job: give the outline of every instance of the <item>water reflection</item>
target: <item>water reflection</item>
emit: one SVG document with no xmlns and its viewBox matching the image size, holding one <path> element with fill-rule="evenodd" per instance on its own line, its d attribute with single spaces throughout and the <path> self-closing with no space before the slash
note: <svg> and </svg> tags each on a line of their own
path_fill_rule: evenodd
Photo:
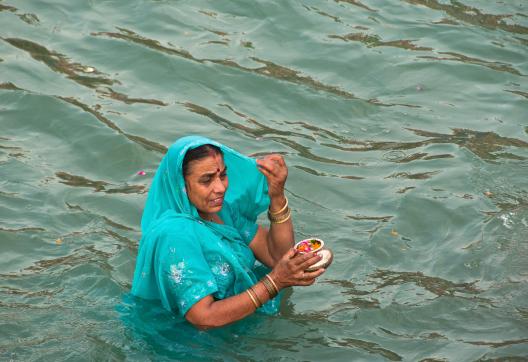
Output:
<svg viewBox="0 0 528 362">
<path fill-rule="evenodd" d="M 358 339 L 348 338 L 331 338 L 329 339 L 339 346 L 350 348 L 348 347 L 358 348 L 364 350 L 369 353 L 379 355 L 391 361 L 401 361 L 403 358 L 396 353 L 388 349 L 382 347 L 378 344 L 373 342 L 366 341 Z"/>
<path fill-rule="evenodd" d="M 517 24 L 511 24 L 504 21 L 504 19 L 511 18 L 513 14 L 497 15 L 487 14 L 480 11 L 478 8 L 467 5 L 459 1 L 443 2 L 436 0 L 404 0 L 411 4 L 424 6 L 434 10 L 438 10 L 443 11 L 450 16 L 458 20 L 466 23 L 491 29 L 498 29 L 513 33 L 522 34 L 528 34 L 528 28 Z"/>
<path fill-rule="evenodd" d="M 8 5 L 0 4 L 0 12 L 7 11 L 13 13 L 21 20 L 30 25 L 35 25 L 39 23 L 40 23 L 40 21 L 38 17 L 34 14 L 30 13 L 26 13 L 20 14 L 18 9 L 10 5 Z"/>
<path fill-rule="evenodd" d="M 85 66 L 79 63 L 72 62 L 65 56 L 59 53 L 49 50 L 43 46 L 28 40 L 17 38 L 3 38 L 3 40 L 15 47 L 25 51 L 34 59 L 43 63 L 56 72 L 64 74 L 70 79 L 81 85 L 90 88 L 95 88 L 101 85 L 111 85 L 119 82 L 115 80 L 102 76 L 102 74 L 94 68 Z M 88 76 L 87 73 L 92 73 L 98 76 Z"/>
<path fill-rule="evenodd" d="M 437 60 L 455 61 L 469 64 L 480 65 L 497 71 L 501 71 L 510 73 L 514 75 L 523 76 L 525 75 L 516 69 L 509 64 L 498 62 L 488 61 L 476 58 L 471 57 L 461 54 L 454 52 L 438 52 L 438 54 L 447 55 L 450 57 L 432 56 L 418 56 L 418 58 Z"/>
<path fill-rule="evenodd" d="M 515 90 L 505 90 L 505 91 L 515 94 L 519 95 L 525 98 L 528 98 L 528 92 L 526 92 Z"/>
<path fill-rule="evenodd" d="M 59 178 L 61 183 L 71 186 L 78 187 L 86 187 L 94 189 L 95 192 L 103 192 L 111 194 L 115 193 L 132 194 L 130 193 L 138 194 L 142 194 L 147 192 L 146 185 L 128 185 L 126 184 L 121 186 L 115 187 L 109 183 L 104 181 L 94 181 L 81 176 L 69 174 L 61 171 L 54 174 Z"/>
<path fill-rule="evenodd" d="M 358 0 L 335 0 L 335 2 L 340 3 L 347 3 L 361 8 L 372 12 L 374 12 L 378 11 L 371 8 L 370 8 L 362 3 Z"/>
<path fill-rule="evenodd" d="M 353 144 L 358 146 L 350 147 L 325 143 L 322 145 L 344 151 L 357 152 L 385 150 L 405 150 L 412 149 L 434 144 L 455 144 L 462 148 L 466 148 L 481 159 L 492 162 L 502 158 L 506 159 L 523 160 L 527 158 L 510 152 L 501 152 L 507 147 L 528 148 L 528 143 L 519 139 L 500 136 L 494 132 L 486 132 L 476 131 L 468 129 L 456 128 L 452 130 L 453 134 L 444 134 L 417 129 L 407 128 L 406 129 L 421 137 L 428 137 L 428 139 L 421 141 L 409 142 L 387 141 L 362 141 L 343 139 L 339 140 L 341 144 Z M 444 155 L 437 155 L 433 158 L 450 158 L 450 156 Z"/>
<path fill-rule="evenodd" d="M 419 51 L 431 51 L 434 49 L 429 47 L 424 47 L 418 46 L 413 43 L 414 40 L 402 40 L 386 41 L 382 41 L 379 36 L 375 35 L 370 35 L 363 33 L 350 33 L 342 36 L 336 35 L 330 35 L 327 37 L 334 39 L 339 39 L 345 41 L 355 41 L 360 42 L 364 44 L 368 47 L 382 47 L 384 46 L 400 48 L 408 50 Z"/>
<path fill-rule="evenodd" d="M 283 131 L 266 126 L 254 120 L 250 120 L 257 128 L 253 128 L 236 123 L 224 118 L 202 106 L 188 102 L 183 105 L 190 111 L 207 117 L 217 124 L 218 124 L 228 129 L 235 129 L 241 131 L 248 136 L 255 138 L 266 136 L 267 139 L 273 140 L 280 144 L 287 146 L 296 151 L 298 155 L 304 158 L 324 163 L 347 165 L 360 165 L 357 163 L 337 160 L 319 156 L 313 153 L 310 148 L 299 143 L 294 140 L 294 137 L 299 137 L 307 139 L 313 139 L 313 137 L 303 134 L 291 131 Z"/>
<path fill-rule="evenodd" d="M 78 63 L 72 62 L 64 55 L 54 51 L 49 50 L 43 46 L 28 40 L 17 38 L 1 38 L 6 42 L 17 48 L 26 51 L 34 59 L 45 64 L 54 72 L 65 74 L 67 78 L 85 87 L 96 90 L 98 94 L 128 104 L 140 103 L 166 106 L 167 104 L 161 101 L 155 99 L 133 98 L 125 94 L 117 92 L 106 86 L 116 84 L 122 84 L 117 80 L 112 79 L 105 76 L 95 68 Z M 12 90 L 19 89 L 11 83 L 3 83 L 3 88 Z"/>
<path fill-rule="evenodd" d="M 167 150 L 167 147 L 156 142 L 147 139 L 143 137 L 129 134 L 120 129 L 116 124 L 106 117 L 100 112 L 96 109 L 94 109 L 76 99 L 72 97 L 56 97 L 62 100 L 75 106 L 92 115 L 98 120 L 110 128 L 116 131 L 124 136 L 130 140 L 144 147 L 145 149 L 159 152 L 165 154 Z"/>
<path fill-rule="evenodd" d="M 439 171 L 432 171 L 430 172 L 415 173 L 413 174 L 406 172 L 401 172 L 395 173 L 385 177 L 386 179 L 389 178 L 402 178 L 420 180 L 428 179 L 441 172 Z"/>
<path fill-rule="evenodd" d="M 388 270 L 379 270 L 369 275 L 369 277 L 376 285 L 373 291 L 378 291 L 389 286 L 400 285 L 407 283 L 412 283 L 427 290 L 432 293 L 438 296 L 464 296 L 468 294 L 473 295 L 479 294 L 481 292 L 475 285 L 476 281 L 469 283 L 456 283 L 437 277 L 426 276 L 420 272 L 399 272 Z"/>
<path fill-rule="evenodd" d="M 309 11 L 314 11 L 318 14 L 322 16 L 327 17 L 338 23 L 340 23 L 342 22 L 340 18 L 338 17 L 325 12 L 315 7 L 311 6 L 311 7 L 304 5 L 302 6 Z"/>
<path fill-rule="evenodd" d="M 106 89 L 97 89 L 97 93 L 109 98 L 120 101 L 127 104 L 132 104 L 139 103 L 156 105 L 161 106 L 167 106 L 168 104 L 159 100 L 155 99 L 135 98 L 129 97 L 128 95 L 114 91 L 113 89 L 106 87 Z"/>
<path fill-rule="evenodd" d="M 156 40 L 147 38 L 127 29 L 122 28 L 118 28 L 119 33 L 113 32 L 104 32 L 92 33 L 93 36 L 103 36 L 130 41 L 167 54 L 180 57 L 200 63 L 204 63 L 208 62 L 221 65 L 243 71 L 243 72 L 252 73 L 271 78 L 296 84 L 302 85 L 317 91 L 321 91 L 347 99 L 356 100 L 361 100 L 375 105 L 384 106 L 394 106 L 419 107 L 415 105 L 392 103 L 383 103 L 376 99 L 362 99 L 357 97 L 353 94 L 338 87 L 322 83 L 309 76 L 303 74 L 299 71 L 288 68 L 267 60 L 256 57 L 250 57 L 251 61 L 262 64 L 262 67 L 252 68 L 245 67 L 229 59 L 224 59 L 196 58 L 187 50 L 173 48 L 162 45 Z"/>
</svg>

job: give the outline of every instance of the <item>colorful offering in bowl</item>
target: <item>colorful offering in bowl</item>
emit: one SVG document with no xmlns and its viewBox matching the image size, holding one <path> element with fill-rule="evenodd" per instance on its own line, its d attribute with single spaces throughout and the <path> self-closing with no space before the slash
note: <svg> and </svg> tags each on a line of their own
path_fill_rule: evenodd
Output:
<svg viewBox="0 0 528 362">
<path fill-rule="evenodd" d="M 332 263 L 333 259 L 333 255 L 332 251 L 328 249 L 324 249 L 325 244 L 323 240 L 316 238 L 309 238 L 301 241 L 295 244 L 294 248 L 300 253 L 305 253 L 314 252 L 321 257 L 321 260 L 311 266 L 304 271 L 311 272 L 321 268 L 326 268 Z"/>
<path fill-rule="evenodd" d="M 296 244 L 295 244 L 294 248 L 298 251 L 302 253 L 315 252 L 321 250 L 324 246 L 324 241 L 320 239 L 316 238 L 311 238 L 300 241 Z"/>
</svg>

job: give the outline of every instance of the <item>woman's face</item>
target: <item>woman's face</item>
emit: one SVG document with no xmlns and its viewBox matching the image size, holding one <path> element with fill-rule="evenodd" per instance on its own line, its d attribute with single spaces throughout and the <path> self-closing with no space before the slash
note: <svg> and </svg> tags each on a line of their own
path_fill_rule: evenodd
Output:
<svg viewBox="0 0 528 362">
<path fill-rule="evenodd" d="M 222 154 L 213 154 L 205 158 L 189 162 L 189 171 L 185 178 L 187 193 L 189 200 L 198 210 L 201 216 L 206 216 L 220 211 L 222 207 L 225 193 L 228 186 L 227 169 L 224 163 Z"/>
</svg>

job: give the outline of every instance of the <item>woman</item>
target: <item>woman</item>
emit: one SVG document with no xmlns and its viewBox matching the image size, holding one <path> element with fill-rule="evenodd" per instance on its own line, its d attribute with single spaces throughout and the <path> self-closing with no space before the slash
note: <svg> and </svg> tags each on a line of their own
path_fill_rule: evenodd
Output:
<svg viewBox="0 0 528 362">
<path fill-rule="evenodd" d="M 281 155 L 272 155 L 256 161 L 214 141 L 198 136 L 188 136 L 180 139 L 169 148 L 157 171 L 150 189 L 141 223 L 142 233 L 131 294 L 144 298 L 160 300 L 164 307 L 180 314 L 198 328 L 204 329 L 223 326 L 246 317 L 257 310 L 269 314 L 277 313 L 279 307 L 278 292 L 286 287 L 310 285 L 325 271 L 303 272 L 321 259 L 313 253 L 299 254 L 293 250 L 294 239 L 291 213 L 284 192 L 284 186 L 287 176 L 287 168 Z M 255 224 L 256 217 L 268 207 L 269 230 Z M 264 267 L 255 265 L 256 258 Z"/>
</svg>

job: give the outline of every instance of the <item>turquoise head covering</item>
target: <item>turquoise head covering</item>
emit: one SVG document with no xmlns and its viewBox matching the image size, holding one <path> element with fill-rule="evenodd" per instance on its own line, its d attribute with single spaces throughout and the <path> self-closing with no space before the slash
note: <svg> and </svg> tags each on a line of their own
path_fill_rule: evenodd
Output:
<svg viewBox="0 0 528 362">
<path fill-rule="evenodd" d="M 198 301 L 209 294 L 218 300 L 241 293 L 254 284 L 269 270 L 261 265 L 256 267 L 255 258 L 249 246 L 258 228 L 256 222 L 257 216 L 270 206 L 266 178 L 258 171 L 255 160 L 245 156 L 223 145 L 201 136 L 188 136 L 178 140 L 171 146 L 161 162 L 150 188 L 141 222 L 142 234 L 131 291 L 133 295 L 147 299 L 160 300 L 165 308 L 183 315 Z M 209 222 L 201 219 L 196 208 L 187 197 L 182 166 L 183 160 L 187 151 L 206 144 L 217 146 L 222 150 L 228 174 L 229 185 L 225 195 L 223 207 L 219 214 L 224 224 Z M 261 307 L 259 311 L 269 315 L 278 312 L 279 300 L 278 296 Z"/>
</svg>

